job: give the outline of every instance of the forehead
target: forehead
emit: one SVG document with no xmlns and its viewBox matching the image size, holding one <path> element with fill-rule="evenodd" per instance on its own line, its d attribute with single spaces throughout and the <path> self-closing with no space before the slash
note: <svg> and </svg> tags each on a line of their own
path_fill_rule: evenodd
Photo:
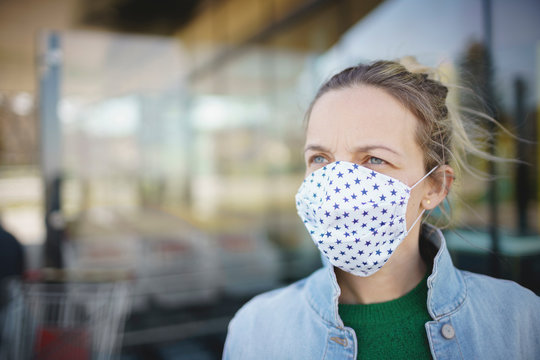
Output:
<svg viewBox="0 0 540 360">
<path fill-rule="evenodd" d="M 310 115 L 306 136 L 306 143 L 314 142 L 332 148 L 366 146 L 375 143 L 391 147 L 402 153 L 418 153 L 419 147 L 416 143 L 416 133 L 417 119 L 410 111 L 397 100 L 382 89 L 370 86 L 357 86 L 348 88 L 330 91 L 319 98 L 314 105 Z"/>
</svg>

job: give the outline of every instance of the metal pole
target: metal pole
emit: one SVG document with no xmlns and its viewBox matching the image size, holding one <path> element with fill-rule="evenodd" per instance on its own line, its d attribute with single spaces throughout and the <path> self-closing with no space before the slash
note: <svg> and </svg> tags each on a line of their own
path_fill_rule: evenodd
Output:
<svg viewBox="0 0 540 360">
<path fill-rule="evenodd" d="M 489 223 L 489 231 L 491 239 L 491 247 L 490 266 L 491 274 L 496 277 L 500 276 L 500 266 L 498 258 L 500 251 L 500 242 L 498 228 L 499 224 L 498 217 L 497 188 L 496 173 L 496 165 L 494 161 L 488 161 L 488 172 L 491 178 L 488 189 Z M 494 99 L 493 82 L 492 43 L 492 5 L 491 0 L 483 0 L 483 24 L 484 32 L 485 62 L 485 74 L 483 74 L 485 91 L 485 100 L 489 108 L 490 114 L 496 120 L 496 111 Z M 497 126 L 493 123 L 489 123 L 489 130 L 493 137 L 489 145 L 489 151 L 490 155 L 495 155 L 496 151 L 496 136 Z"/>
<path fill-rule="evenodd" d="M 532 189 L 529 188 L 529 166 L 522 162 L 516 165 L 515 190 L 517 214 L 517 226 L 519 235 L 528 235 L 528 206 L 530 194 Z M 526 88 L 525 83 L 522 78 L 516 77 L 514 82 L 515 90 L 515 122 L 519 138 L 524 139 L 528 136 L 524 101 Z M 517 158 L 521 161 L 528 161 L 527 150 L 523 141 L 517 141 Z"/>
<path fill-rule="evenodd" d="M 39 69 L 39 93 L 40 105 L 39 109 L 41 144 L 41 162 L 45 193 L 45 221 L 46 225 L 45 254 L 45 266 L 59 268 L 63 265 L 61 253 L 61 243 L 64 230 L 63 218 L 61 213 L 60 192 L 62 179 L 61 174 L 61 134 L 58 113 L 58 108 L 60 97 L 61 65 L 62 61 L 60 39 L 60 34 L 53 32 L 45 32 L 40 39 L 39 45 L 43 46 L 40 50 Z"/>
</svg>

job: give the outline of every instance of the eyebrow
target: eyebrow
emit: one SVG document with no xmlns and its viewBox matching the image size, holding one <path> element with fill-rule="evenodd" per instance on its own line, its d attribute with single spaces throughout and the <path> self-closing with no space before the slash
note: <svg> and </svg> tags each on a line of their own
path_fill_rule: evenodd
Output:
<svg viewBox="0 0 540 360">
<path fill-rule="evenodd" d="M 401 154 L 395 150 L 383 145 L 368 145 L 366 146 L 359 146 L 353 149 L 355 153 L 356 152 L 368 152 L 371 150 L 377 149 L 381 149 L 386 150 L 399 156 L 401 156 Z M 329 149 L 328 149 L 323 146 L 315 144 L 311 145 L 309 145 L 305 147 L 304 152 L 311 151 L 309 150 L 316 151 L 329 152 Z"/>
</svg>

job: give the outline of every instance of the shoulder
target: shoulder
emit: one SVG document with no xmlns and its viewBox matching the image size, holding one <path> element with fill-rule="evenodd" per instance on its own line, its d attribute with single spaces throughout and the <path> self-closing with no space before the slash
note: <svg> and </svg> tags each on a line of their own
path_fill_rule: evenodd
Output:
<svg viewBox="0 0 540 360">
<path fill-rule="evenodd" d="M 307 278 L 306 278 L 287 286 L 258 295 L 243 305 L 241 309 L 236 313 L 229 326 L 229 334 L 234 333 L 237 327 L 242 329 L 241 332 L 247 332 L 248 329 L 256 327 L 261 331 L 261 325 L 264 325 L 262 329 L 270 327 L 273 322 L 291 312 L 296 308 L 300 306 L 304 306 L 305 301 L 303 291 Z"/>
<path fill-rule="evenodd" d="M 536 327 L 540 329 L 540 298 L 530 290 L 512 281 L 490 277 L 485 275 L 477 274 L 465 271 L 461 271 L 467 287 L 467 297 L 471 305 L 485 309 L 490 311 L 490 315 L 501 318 L 523 319 L 523 321 L 536 321 Z"/>
<path fill-rule="evenodd" d="M 531 291 L 512 281 L 493 278 L 488 276 L 461 271 L 466 287 L 466 299 L 452 317 L 453 324 L 462 331 L 463 336 L 460 345 L 463 352 L 470 354 L 476 354 L 473 358 L 478 358 L 481 353 L 488 354 L 497 354 L 498 358 L 534 358 L 540 350 L 540 298 Z"/>
<path fill-rule="evenodd" d="M 491 277 L 486 275 L 478 274 L 466 271 L 460 270 L 466 283 L 468 292 L 474 294 L 480 293 L 487 297 L 492 297 L 497 295 L 506 299 L 511 299 L 522 302 L 531 302 L 533 305 L 540 306 L 540 298 L 535 293 L 511 280 L 500 279 Z"/>
<path fill-rule="evenodd" d="M 289 351 L 293 348 L 302 348 L 309 353 L 309 343 L 313 344 L 314 340 L 324 343 L 320 338 L 324 332 L 323 325 L 318 323 L 318 319 L 306 298 L 305 291 L 306 283 L 313 274 L 310 277 L 303 279 L 285 287 L 260 294 L 249 301 L 238 311 L 230 322 L 224 350 L 224 358 L 245 359 L 255 358 L 257 354 L 266 354 L 268 358 L 278 358 L 283 357 L 282 351 Z M 299 340 L 299 334 L 303 334 Z"/>
</svg>

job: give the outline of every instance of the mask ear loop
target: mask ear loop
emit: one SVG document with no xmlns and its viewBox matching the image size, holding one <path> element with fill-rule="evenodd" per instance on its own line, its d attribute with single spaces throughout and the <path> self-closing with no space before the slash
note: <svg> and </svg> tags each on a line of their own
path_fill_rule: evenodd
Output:
<svg viewBox="0 0 540 360">
<path fill-rule="evenodd" d="M 438 165 L 436 166 L 426 174 L 411 187 L 410 186 L 410 190 L 411 190 L 418 184 L 431 174 L 432 172 L 436 170 L 439 166 Z M 406 228 L 406 232 L 405 237 L 411 231 L 422 216 L 425 211 L 425 209 L 423 209 L 420 214 L 413 223 L 411 227 L 407 230 Z"/>
<path fill-rule="evenodd" d="M 405 236 L 407 236 L 407 234 L 411 231 L 422 216 L 425 211 L 425 210 L 426 209 L 422 210 L 420 214 L 413 223 L 411 227 L 407 230 L 406 231 Z"/>
<path fill-rule="evenodd" d="M 426 174 L 419 180 L 413 185 L 410 188 L 411 191 L 412 189 L 426 178 L 440 166 L 438 165 L 437 165 Z"/>
</svg>

